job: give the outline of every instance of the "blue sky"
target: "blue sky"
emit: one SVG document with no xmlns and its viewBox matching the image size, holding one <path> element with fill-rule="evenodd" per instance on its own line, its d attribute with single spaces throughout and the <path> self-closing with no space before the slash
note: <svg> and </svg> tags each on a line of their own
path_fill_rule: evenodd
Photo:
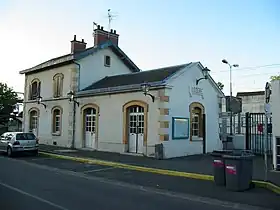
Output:
<svg viewBox="0 0 280 210">
<path fill-rule="evenodd" d="M 93 45 L 92 30 L 92 21 L 97 22 L 107 28 L 108 21 L 106 17 L 108 8 L 111 8 L 113 14 L 117 15 L 112 22 L 112 26 L 120 35 L 119 45 L 128 56 L 143 70 L 196 61 L 200 61 L 211 70 L 211 74 L 216 81 L 221 81 L 225 86 L 224 92 L 228 95 L 229 87 L 229 75 L 228 66 L 220 62 L 224 57 L 230 62 L 239 64 L 241 68 L 233 70 L 233 82 L 234 94 L 238 91 L 247 91 L 262 90 L 271 75 L 276 75 L 280 73 L 280 1 L 274 0 L 154 0 L 125 0 L 82 0 L 78 1 L 64 0 L 1 0 L 0 5 L 1 74 L 0 81 L 6 82 L 18 91 L 23 91 L 24 77 L 19 75 L 18 71 L 32 66 L 51 58 L 70 52 L 70 43 L 75 33 L 78 39 L 84 38 L 89 47 Z M 266 66 L 273 64 L 279 65 Z"/>
</svg>

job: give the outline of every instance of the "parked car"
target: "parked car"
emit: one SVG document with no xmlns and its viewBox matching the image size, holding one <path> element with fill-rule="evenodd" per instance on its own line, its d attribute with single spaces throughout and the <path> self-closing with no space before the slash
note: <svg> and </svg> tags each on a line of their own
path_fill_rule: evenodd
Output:
<svg viewBox="0 0 280 210">
<path fill-rule="evenodd" d="M 0 150 L 7 152 L 7 155 L 10 157 L 19 152 L 31 152 L 35 155 L 39 154 L 38 153 L 39 140 L 38 139 L 33 133 L 29 132 L 30 133 L 20 132 L 7 132 L 3 134 L 2 134 L 0 138 Z"/>
</svg>

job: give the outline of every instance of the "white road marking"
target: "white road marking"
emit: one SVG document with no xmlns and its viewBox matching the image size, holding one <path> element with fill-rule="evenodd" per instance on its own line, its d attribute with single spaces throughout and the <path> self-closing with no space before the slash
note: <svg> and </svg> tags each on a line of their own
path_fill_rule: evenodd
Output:
<svg viewBox="0 0 280 210">
<path fill-rule="evenodd" d="M 81 173 L 87 173 L 94 172 L 105 171 L 113 169 L 115 169 L 115 167 L 108 167 L 106 168 L 96 169 L 84 171 Z"/>
<path fill-rule="evenodd" d="M 55 159 L 53 158 L 50 157 L 46 158 L 34 158 L 30 159 L 33 161 L 40 160 L 44 160 Z M 27 160 L 28 162 L 28 159 Z"/>
<path fill-rule="evenodd" d="M 11 186 L 7 184 L 0 182 L 0 185 L 12 190 L 22 194 L 30 197 L 37 200 L 47 204 L 58 209 L 63 210 L 68 210 L 68 209 L 54 203 L 39 197 L 26 192 L 19 189 Z"/>
</svg>

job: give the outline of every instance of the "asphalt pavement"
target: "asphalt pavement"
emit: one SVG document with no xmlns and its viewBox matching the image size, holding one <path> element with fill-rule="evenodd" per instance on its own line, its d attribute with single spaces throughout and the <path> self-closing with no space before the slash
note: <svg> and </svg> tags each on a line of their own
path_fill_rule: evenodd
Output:
<svg viewBox="0 0 280 210">
<path fill-rule="evenodd" d="M 116 168 L 78 163 L 73 161 L 62 160 L 43 157 L 18 157 L 11 159 L 0 155 L 0 210 L 35 209 L 48 210 L 63 209 L 61 210 L 92 209 L 105 210 L 114 208 L 126 210 L 127 209 L 142 209 L 149 210 L 160 209 L 165 210 L 174 209 L 194 209 L 217 210 L 242 209 L 262 209 L 251 206 L 255 205 L 272 209 L 276 209 L 280 206 L 279 197 L 271 193 L 260 189 L 256 189 L 246 192 L 240 194 L 232 192 L 228 192 L 223 189 L 215 188 L 210 182 L 194 182 L 191 180 L 175 177 L 164 176 L 147 173 L 135 172 Z M 218 199 L 212 196 L 206 196 L 210 193 L 215 194 L 217 192 L 223 196 Z M 231 201 L 230 197 L 239 197 L 244 198 L 236 202 Z M 261 200 L 263 201 L 259 203 L 252 203 L 252 200 Z"/>
</svg>

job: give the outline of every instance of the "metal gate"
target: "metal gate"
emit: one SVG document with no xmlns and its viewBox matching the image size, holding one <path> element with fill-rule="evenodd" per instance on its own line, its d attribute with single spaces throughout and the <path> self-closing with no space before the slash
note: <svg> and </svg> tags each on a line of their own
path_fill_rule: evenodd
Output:
<svg viewBox="0 0 280 210">
<path fill-rule="evenodd" d="M 264 126 L 265 124 L 265 113 L 246 113 L 246 118 L 245 116 L 246 124 L 246 133 L 245 131 L 246 139 L 246 148 L 247 150 L 251 150 L 253 153 L 261 155 L 265 153 L 265 143 L 267 143 L 267 153 L 272 156 L 272 147 L 273 149 L 272 142 L 273 138 L 272 133 L 272 117 L 268 118 L 267 130 L 267 137 L 266 139 Z"/>
</svg>

